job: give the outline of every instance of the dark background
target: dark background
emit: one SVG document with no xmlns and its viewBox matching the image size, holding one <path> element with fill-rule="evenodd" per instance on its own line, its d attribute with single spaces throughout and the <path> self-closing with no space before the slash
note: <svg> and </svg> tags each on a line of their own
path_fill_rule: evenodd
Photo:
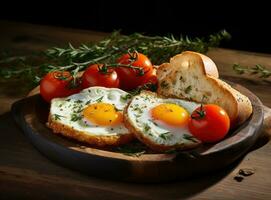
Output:
<svg viewBox="0 0 271 200">
<path fill-rule="evenodd" d="M 26 4 L 26 2 L 7 2 L 0 7 L 0 19 L 33 23 L 65 27 L 77 28 L 109 32 L 121 29 L 123 34 L 127 34 L 135 32 L 140 32 L 151 35 L 165 35 L 172 33 L 177 36 L 181 34 L 184 35 L 203 37 L 220 30 L 225 29 L 232 35 L 232 39 L 228 42 L 222 43 L 222 47 L 251 51 L 271 53 L 271 33 L 270 29 L 271 23 L 271 11 L 270 6 L 259 1 L 248 2 L 230 1 L 215 1 L 207 3 L 207 1 L 172 1 L 168 0 L 150 1 L 111 1 L 101 0 L 99 1 L 37 1 Z"/>
</svg>

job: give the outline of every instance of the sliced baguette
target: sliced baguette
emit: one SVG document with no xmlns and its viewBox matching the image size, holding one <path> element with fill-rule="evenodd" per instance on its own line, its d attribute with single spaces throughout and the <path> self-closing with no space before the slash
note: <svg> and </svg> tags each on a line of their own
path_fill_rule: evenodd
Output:
<svg viewBox="0 0 271 200">
<path fill-rule="evenodd" d="M 233 127 L 244 122 L 252 113 L 252 106 L 250 100 L 242 94 L 223 81 L 219 79 L 218 71 L 214 62 L 208 57 L 196 52 L 187 51 L 177 55 L 170 59 L 170 63 L 165 63 L 159 66 L 157 70 L 158 82 L 158 94 L 165 96 L 191 100 L 191 101 L 207 103 L 216 104 L 225 109 L 229 116 L 231 121 L 231 127 Z"/>
</svg>

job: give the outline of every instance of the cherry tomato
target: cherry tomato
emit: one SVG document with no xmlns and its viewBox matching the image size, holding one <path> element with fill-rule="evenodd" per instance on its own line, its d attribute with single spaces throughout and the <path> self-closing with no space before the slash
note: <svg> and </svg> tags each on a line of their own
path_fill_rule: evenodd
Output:
<svg viewBox="0 0 271 200">
<path fill-rule="evenodd" d="M 208 104 L 200 107 L 195 110 L 191 115 L 188 125 L 190 131 L 195 137 L 203 142 L 210 143 L 219 141 L 225 137 L 229 130 L 230 126 L 230 120 L 228 115 L 224 109 L 216 105 L 212 104 Z"/>
<path fill-rule="evenodd" d="M 156 74 L 156 70 L 154 67 L 152 71 L 149 75 L 150 76 L 146 76 L 142 82 L 142 84 L 152 83 L 152 84 L 156 85 L 158 81 L 158 79 Z"/>
<path fill-rule="evenodd" d="M 155 73 L 151 62 L 150 61 L 146 56 L 140 53 L 134 52 L 132 53 L 125 54 L 118 59 L 118 63 L 125 65 L 131 65 L 142 69 L 142 71 L 130 68 L 124 67 L 119 66 L 121 67 L 116 68 L 116 73 L 117 71 L 120 81 L 120 88 L 126 90 L 131 90 L 137 88 L 137 87 L 146 83 L 147 83 L 150 79 L 152 83 L 155 80 L 157 83 L 157 79 L 155 79 L 156 75 L 156 71 Z"/>
<path fill-rule="evenodd" d="M 44 100 L 48 102 L 50 102 L 52 98 L 61 97 L 65 97 L 73 94 L 79 92 L 81 88 L 78 86 L 74 86 L 73 78 L 70 73 L 71 72 L 66 71 L 62 72 L 58 71 L 53 71 L 55 72 L 51 72 L 44 76 L 40 83 L 40 93 Z"/>
<path fill-rule="evenodd" d="M 100 65 L 95 64 L 88 67 L 83 74 L 82 79 L 82 84 L 83 88 L 85 88 L 93 86 L 101 86 L 111 88 L 118 88 L 119 86 L 119 82 L 118 75 L 114 70 L 110 68 L 106 68 L 101 65 Z"/>
</svg>

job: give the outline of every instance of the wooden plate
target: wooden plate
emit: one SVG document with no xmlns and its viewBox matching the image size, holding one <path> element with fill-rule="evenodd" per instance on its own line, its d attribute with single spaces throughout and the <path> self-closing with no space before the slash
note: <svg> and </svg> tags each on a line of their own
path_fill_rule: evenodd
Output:
<svg viewBox="0 0 271 200">
<path fill-rule="evenodd" d="M 250 98 L 253 105 L 253 114 L 245 123 L 236 130 L 232 131 L 225 140 L 213 145 L 204 145 L 194 150 L 168 154 L 144 154 L 138 157 L 126 155 L 106 150 L 96 149 L 68 139 L 52 134 L 51 130 L 47 128 L 45 124 L 48 116 L 49 105 L 43 101 L 39 95 L 32 96 L 19 101 L 13 104 L 12 109 L 13 116 L 19 126 L 22 128 L 25 135 L 39 151 L 50 159 L 62 165 L 93 176 L 127 181 L 146 182 L 159 182 L 185 178 L 215 170 L 220 169 L 230 164 L 245 154 L 254 143 L 259 136 L 261 127 L 263 122 L 263 109 L 261 101 L 251 92 L 244 88 L 238 85 L 234 85 L 235 88 Z"/>
</svg>

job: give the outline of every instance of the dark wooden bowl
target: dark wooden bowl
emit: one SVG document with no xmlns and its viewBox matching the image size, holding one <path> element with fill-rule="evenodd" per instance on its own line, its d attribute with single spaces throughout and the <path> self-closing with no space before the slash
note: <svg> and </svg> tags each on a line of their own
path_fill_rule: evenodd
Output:
<svg viewBox="0 0 271 200">
<path fill-rule="evenodd" d="M 197 175 L 220 169 L 232 163 L 245 154 L 248 150 L 255 142 L 259 136 L 263 121 L 263 109 L 261 101 L 251 92 L 244 88 L 238 85 L 234 85 L 235 88 L 250 98 L 253 105 L 253 114 L 247 121 L 235 130 L 230 132 L 227 138 L 216 144 L 210 145 L 203 145 L 199 148 L 193 150 L 169 154 L 144 154 L 138 157 L 130 156 L 106 150 L 96 149 L 74 141 L 52 134 L 51 130 L 47 128 L 45 124 L 48 116 L 49 105 L 43 101 L 39 95 L 32 96 L 19 101 L 13 104 L 12 109 L 13 116 L 17 123 L 23 130 L 24 134 L 28 137 L 34 146 L 43 154 L 50 159 L 62 165 L 93 176 L 127 181 L 144 182 L 159 182 L 186 178 Z"/>
</svg>

